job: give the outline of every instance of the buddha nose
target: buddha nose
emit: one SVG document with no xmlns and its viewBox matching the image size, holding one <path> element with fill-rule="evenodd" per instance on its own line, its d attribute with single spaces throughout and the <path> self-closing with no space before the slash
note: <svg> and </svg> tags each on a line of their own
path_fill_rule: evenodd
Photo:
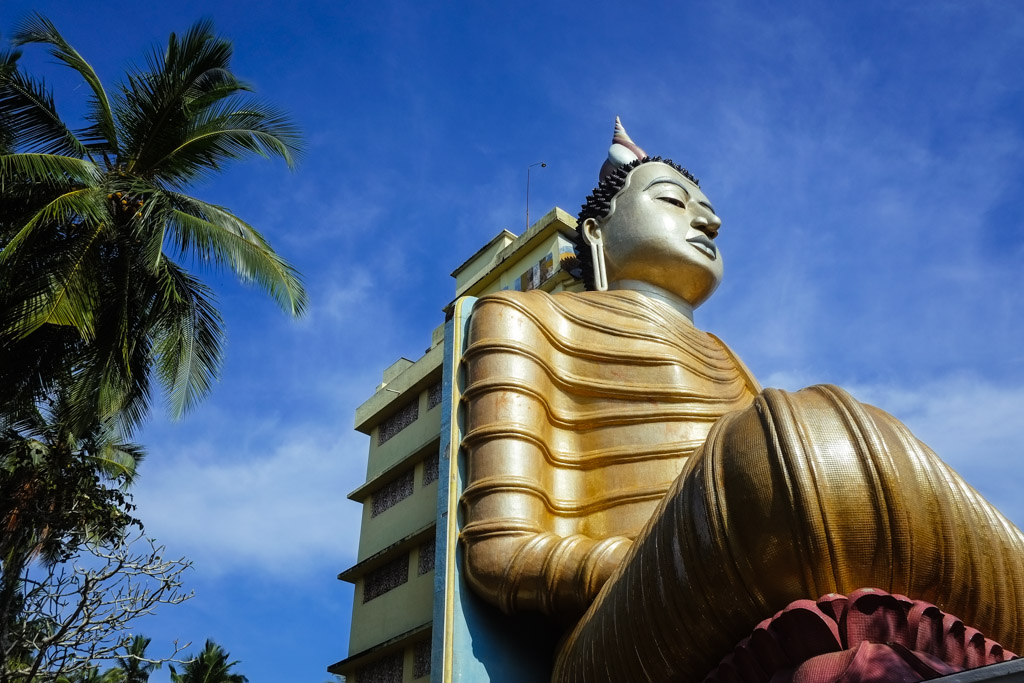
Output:
<svg viewBox="0 0 1024 683">
<path fill-rule="evenodd" d="M 696 215 L 691 222 L 691 226 L 700 230 L 713 239 L 716 237 L 721 225 L 721 221 L 716 214 L 707 210 L 703 210 Z"/>
</svg>

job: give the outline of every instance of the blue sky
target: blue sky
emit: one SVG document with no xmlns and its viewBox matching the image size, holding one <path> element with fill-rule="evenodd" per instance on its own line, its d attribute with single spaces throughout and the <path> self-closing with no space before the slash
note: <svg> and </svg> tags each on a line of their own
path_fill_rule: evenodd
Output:
<svg viewBox="0 0 1024 683">
<path fill-rule="evenodd" d="M 719 241 L 726 266 L 726 283 L 696 315 L 697 324 L 728 341 L 764 384 L 792 389 L 830 381 L 897 415 L 1018 524 L 1024 523 L 1019 457 L 1024 443 L 1024 194 L 1024 4 L 1002 0 L 829 3 L 393 2 L 89 2 L 3 0 L 2 30 L 31 10 L 44 12 L 110 83 L 151 45 L 207 15 L 236 46 L 235 70 L 266 98 L 287 108 L 305 132 L 309 150 L 295 173 L 271 161 L 242 164 L 194 191 L 250 219 L 304 274 L 312 300 L 309 316 L 298 322 L 286 319 L 265 296 L 211 272 L 228 325 L 227 363 L 212 396 L 186 419 L 172 424 L 157 411 L 140 438 L 150 451 L 135 495 L 149 533 L 196 564 L 188 579 L 196 597 L 143 623 L 158 652 L 174 641 L 216 640 L 230 651 L 252 683 L 326 681 L 325 667 L 346 655 L 352 587 L 333 578 L 354 561 L 360 510 L 344 496 L 364 480 L 367 438 L 352 431 L 354 408 L 371 394 L 383 368 L 400 356 L 419 357 L 455 288 L 449 272 L 502 228 L 523 231 L 526 167 L 534 162 L 530 202 L 534 218 L 556 204 L 574 213 L 597 179 L 616 114 L 647 152 L 670 157 L 694 171 L 724 221 Z M 29 48 L 29 63 L 47 75 L 69 117 L 85 98 L 85 90 Z"/>
</svg>

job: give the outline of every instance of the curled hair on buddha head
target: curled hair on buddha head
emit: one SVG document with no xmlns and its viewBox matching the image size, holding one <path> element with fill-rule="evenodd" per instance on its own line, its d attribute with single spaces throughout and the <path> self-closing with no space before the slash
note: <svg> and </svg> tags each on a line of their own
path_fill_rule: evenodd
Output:
<svg viewBox="0 0 1024 683">
<path fill-rule="evenodd" d="M 574 236 L 574 248 L 580 267 L 579 275 L 584 281 L 586 290 L 595 290 L 594 260 L 592 248 L 584 241 L 582 230 L 583 221 L 591 217 L 600 222 L 609 215 L 613 199 L 624 186 L 630 171 L 645 163 L 658 162 L 668 165 L 699 186 L 699 180 L 686 169 L 672 161 L 658 156 L 650 157 L 629 138 L 617 116 L 613 138 L 607 159 L 601 169 L 599 184 L 586 199 L 580 210 L 577 221 L 577 229 Z"/>
</svg>

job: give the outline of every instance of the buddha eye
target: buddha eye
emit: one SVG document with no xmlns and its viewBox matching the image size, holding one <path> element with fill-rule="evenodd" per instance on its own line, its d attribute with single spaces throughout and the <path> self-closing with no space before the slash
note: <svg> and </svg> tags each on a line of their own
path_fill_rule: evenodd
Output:
<svg viewBox="0 0 1024 683">
<path fill-rule="evenodd" d="M 686 208 L 686 202 L 679 198 L 669 195 L 658 196 L 658 200 L 664 201 L 685 210 Z"/>
</svg>

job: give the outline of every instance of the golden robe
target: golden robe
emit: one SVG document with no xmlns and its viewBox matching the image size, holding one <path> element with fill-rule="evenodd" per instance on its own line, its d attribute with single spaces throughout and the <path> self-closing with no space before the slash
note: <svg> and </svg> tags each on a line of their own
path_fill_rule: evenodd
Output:
<svg viewBox="0 0 1024 683">
<path fill-rule="evenodd" d="M 466 487 L 462 499 L 467 580 L 480 595 L 507 611 L 538 610 L 571 620 L 587 609 L 561 648 L 553 679 L 560 682 L 698 680 L 759 622 L 794 600 L 871 586 L 933 603 L 1016 651 L 1021 651 L 1024 598 L 1024 536 L 889 414 L 857 402 L 837 387 L 813 387 L 794 394 L 760 389 L 738 359 L 719 340 L 694 328 L 672 308 L 633 291 L 580 294 L 502 293 L 481 298 L 474 308 L 464 362 Z"/>
</svg>

